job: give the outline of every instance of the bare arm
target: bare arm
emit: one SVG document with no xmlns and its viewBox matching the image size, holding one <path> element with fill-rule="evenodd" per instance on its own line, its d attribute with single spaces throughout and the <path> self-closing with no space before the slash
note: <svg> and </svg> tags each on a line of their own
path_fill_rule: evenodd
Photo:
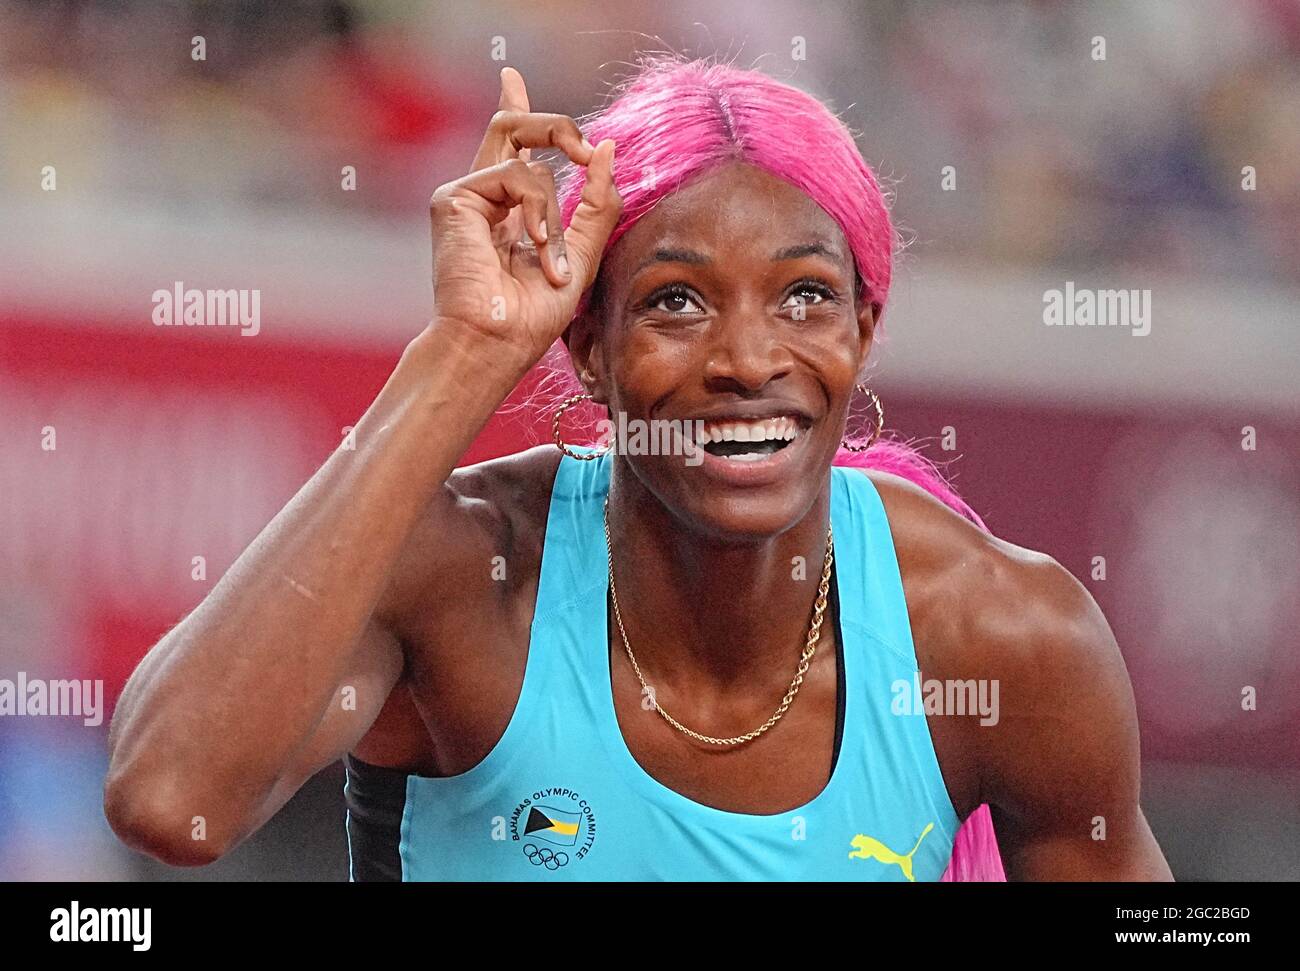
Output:
<svg viewBox="0 0 1300 971">
<path fill-rule="evenodd" d="M 453 589 L 458 564 L 483 560 L 494 542 L 488 523 L 497 513 L 458 495 L 448 476 L 493 411 L 568 325 L 582 291 L 591 283 L 621 207 L 612 180 L 613 143 L 592 149 L 570 118 L 530 113 L 518 74 L 504 75 L 502 100 L 470 175 L 438 188 L 432 204 L 436 320 L 407 348 L 390 379 L 356 427 L 355 450 L 338 450 L 258 536 L 198 607 L 155 645 L 128 682 L 111 724 L 104 810 L 113 828 L 128 843 L 176 864 L 209 862 L 251 833 L 316 769 L 356 746 L 401 675 L 403 655 L 384 608 L 403 549 L 417 522 L 424 520 L 440 538 L 428 573 Z M 562 148 L 575 162 L 591 166 L 581 202 L 567 230 L 562 225 L 548 168 L 520 160 L 519 145 Z M 355 708 L 344 708 L 338 696 L 343 687 L 356 687 Z M 192 839 L 195 815 L 204 818 L 205 840 Z M 562 272 L 564 249 L 571 272 Z"/>
<path fill-rule="evenodd" d="M 1018 567 L 1017 618 L 995 635 L 1020 645 L 1001 654 L 1004 660 L 990 665 L 990 676 L 1001 676 L 1002 716 L 997 726 L 983 729 L 984 798 L 990 803 L 1009 880 L 1168 881 L 1173 877 L 1140 807 L 1139 733 L 1131 686 L 1120 651 L 1099 607 L 1078 581 L 1049 557 L 1038 556 Z"/>
<path fill-rule="evenodd" d="M 365 689 L 354 714 L 375 716 L 403 669 L 397 638 L 374 615 L 406 538 L 421 514 L 443 523 L 446 546 L 437 553 L 451 564 L 490 544 L 475 518 L 459 514 L 455 495 L 445 483 L 454 463 L 510 388 L 510 375 L 493 380 L 483 361 L 443 340 L 436 326 L 411 344 L 394 374 L 356 428 L 356 450 L 336 452 L 245 551 L 197 609 L 156 645 L 126 685 L 112 724 L 106 798 L 108 819 L 129 843 L 184 861 L 201 862 L 239 842 L 284 773 L 298 761 L 347 678 L 359 679 Z M 326 740 L 331 750 L 354 741 L 370 724 L 359 717 L 334 719 L 347 729 Z M 193 816 L 204 817 L 208 837 L 199 845 L 189 838 Z"/>
</svg>

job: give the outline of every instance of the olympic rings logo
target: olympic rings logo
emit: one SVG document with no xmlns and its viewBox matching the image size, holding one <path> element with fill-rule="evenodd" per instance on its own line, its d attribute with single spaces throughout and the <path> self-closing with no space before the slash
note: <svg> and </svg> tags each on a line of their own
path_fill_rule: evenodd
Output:
<svg viewBox="0 0 1300 971">
<path fill-rule="evenodd" d="M 569 862 L 569 855 L 562 851 L 557 853 L 548 848 L 529 843 L 524 845 L 523 852 L 527 859 L 535 866 L 544 866 L 549 870 L 557 870 Z"/>
</svg>

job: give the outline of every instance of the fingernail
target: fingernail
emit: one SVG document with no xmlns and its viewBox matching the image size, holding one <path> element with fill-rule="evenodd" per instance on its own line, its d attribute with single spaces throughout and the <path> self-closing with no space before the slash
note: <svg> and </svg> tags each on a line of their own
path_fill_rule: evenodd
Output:
<svg viewBox="0 0 1300 971">
<path fill-rule="evenodd" d="M 567 258 L 562 252 L 556 259 L 556 267 L 560 274 L 565 276 L 569 275 L 569 266 Z"/>
<path fill-rule="evenodd" d="M 544 244 L 548 237 L 548 231 L 546 223 L 542 223 L 539 229 L 539 233 L 541 240 Z"/>
</svg>

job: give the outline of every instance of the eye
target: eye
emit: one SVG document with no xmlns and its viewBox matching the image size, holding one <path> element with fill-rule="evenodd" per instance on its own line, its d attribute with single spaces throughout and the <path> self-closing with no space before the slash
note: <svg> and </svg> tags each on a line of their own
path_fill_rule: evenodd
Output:
<svg viewBox="0 0 1300 971">
<path fill-rule="evenodd" d="M 646 299 L 646 306 L 652 309 L 662 309 L 666 312 L 672 314 L 698 313 L 703 311 L 689 289 L 679 284 L 673 284 L 660 289 Z"/>
<path fill-rule="evenodd" d="M 793 286 L 783 306 L 783 310 L 787 307 L 807 306 L 832 301 L 838 299 L 836 292 L 827 285 L 816 280 L 800 280 Z"/>
</svg>

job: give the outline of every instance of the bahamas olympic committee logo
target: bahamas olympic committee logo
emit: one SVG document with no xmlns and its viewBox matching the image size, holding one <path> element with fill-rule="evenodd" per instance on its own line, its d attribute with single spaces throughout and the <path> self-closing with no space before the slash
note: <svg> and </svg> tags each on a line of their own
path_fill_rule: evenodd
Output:
<svg viewBox="0 0 1300 971">
<path fill-rule="evenodd" d="M 511 813 L 509 825 L 512 840 L 520 844 L 525 859 L 534 866 L 555 871 L 584 858 L 592 849 L 596 836 L 596 820 L 591 804 L 577 792 L 566 788 L 543 788 L 535 791 L 519 803 Z"/>
</svg>

